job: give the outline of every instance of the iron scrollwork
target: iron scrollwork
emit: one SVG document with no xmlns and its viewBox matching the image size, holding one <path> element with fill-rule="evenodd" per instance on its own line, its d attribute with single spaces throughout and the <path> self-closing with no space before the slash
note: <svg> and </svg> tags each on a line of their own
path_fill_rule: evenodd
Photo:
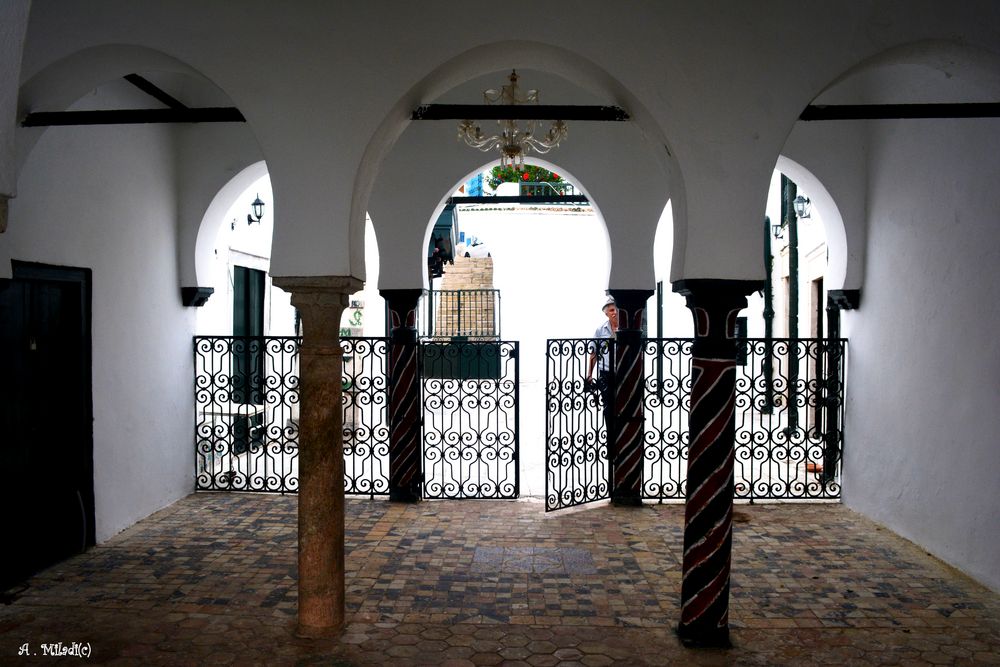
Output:
<svg viewBox="0 0 1000 667">
<path fill-rule="evenodd" d="M 604 413 L 607 408 L 603 394 L 595 383 L 587 382 L 591 357 L 600 345 L 610 345 L 611 341 L 588 339 L 560 339 L 547 341 L 546 398 L 546 510 L 569 507 L 609 497 L 608 436 Z"/>
<path fill-rule="evenodd" d="M 293 493 L 298 492 L 299 357 L 300 337 L 198 337 L 194 338 L 196 490 Z M 376 495 L 388 493 L 388 429 L 386 415 L 385 340 L 376 338 L 346 338 L 341 341 L 344 349 L 343 437 L 345 460 L 345 493 Z"/>
<path fill-rule="evenodd" d="M 425 342 L 421 344 L 421 370 L 423 417 L 423 463 L 424 471 L 423 498 L 517 498 L 519 494 L 518 385 L 518 343 L 505 341 Z"/>
<path fill-rule="evenodd" d="M 735 496 L 740 499 L 835 499 L 840 497 L 840 460 L 842 451 L 844 339 L 740 339 L 735 392 Z M 606 426 L 601 416 L 603 397 L 585 385 L 589 355 L 601 341 L 588 339 L 548 340 L 546 399 L 546 510 L 554 510 L 608 497 L 608 451 Z M 693 339 L 648 339 L 644 341 L 644 399 L 643 498 L 650 500 L 685 500 L 686 488 Z"/>
</svg>

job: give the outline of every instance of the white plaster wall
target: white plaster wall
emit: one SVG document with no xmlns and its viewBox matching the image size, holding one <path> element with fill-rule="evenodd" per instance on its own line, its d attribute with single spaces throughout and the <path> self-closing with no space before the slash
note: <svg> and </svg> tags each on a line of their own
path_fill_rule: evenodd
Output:
<svg viewBox="0 0 1000 667">
<path fill-rule="evenodd" d="M 199 260 L 205 260 L 198 254 L 198 243 L 205 216 L 215 210 L 215 200 L 218 194 L 234 181 L 242 185 L 241 177 L 249 179 L 266 171 L 266 165 L 262 162 L 259 149 L 250 130 L 245 124 L 233 123 L 197 124 L 177 127 L 178 147 L 178 196 L 179 206 L 178 221 L 180 238 L 179 253 L 179 266 L 182 286 L 208 286 L 199 284 Z M 274 199 L 268 184 L 267 215 L 274 217 Z M 273 225 L 268 225 L 269 234 Z M 242 218 L 245 223 L 245 212 Z"/>
<path fill-rule="evenodd" d="M 844 466 L 844 502 L 996 589 L 1000 589 L 1000 534 L 996 524 L 1000 505 L 1000 477 L 996 471 L 1000 422 L 1000 341 L 995 332 L 1000 313 L 995 287 L 1000 283 L 1000 193 L 995 184 L 1000 168 L 1000 121 L 994 120 L 884 121 L 873 124 L 870 166 L 870 213 L 867 276 L 860 311 L 845 313 L 845 331 L 850 337 Z"/>
<path fill-rule="evenodd" d="M 102 541 L 193 490 L 194 455 L 192 442 L 193 414 L 191 343 L 194 312 L 181 306 L 178 286 L 174 156 L 171 130 L 152 126 L 120 126 L 114 127 L 50 129 L 43 135 L 19 177 L 19 196 L 12 201 L 10 228 L 0 239 L 0 262 L 9 268 L 10 258 L 93 269 L 93 352 L 94 456 L 97 540 Z M 90 95 L 82 104 L 135 104 L 135 97 L 119 86 L 109 87 L 101 96 Z"/>
</svg>

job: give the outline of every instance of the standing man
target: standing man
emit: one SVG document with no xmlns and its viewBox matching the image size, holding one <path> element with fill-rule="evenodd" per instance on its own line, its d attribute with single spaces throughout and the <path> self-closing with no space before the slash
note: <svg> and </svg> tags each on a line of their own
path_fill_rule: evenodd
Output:
<svg viewBox="0 0 1000 667">
<path fill-rule="evenodd" d="M 610 413 L 612 409 L 611 400 L 611 380 L 610 345 L 605 341 L 596 346 L 592 347 L 585 384 L 588 389 L 596 388 L 593 376 L 595 365 L 597 369 L 596 389 L 600 391 L 604 409 L 604 420 L 606 429 L 610 432 L 609 423 Z M 619 323 L 617 307 L 614 298 L 609 295 L 602 309 L 607 318 L 596 330 L 593 338 L 615 340 Z"/>
</svg>

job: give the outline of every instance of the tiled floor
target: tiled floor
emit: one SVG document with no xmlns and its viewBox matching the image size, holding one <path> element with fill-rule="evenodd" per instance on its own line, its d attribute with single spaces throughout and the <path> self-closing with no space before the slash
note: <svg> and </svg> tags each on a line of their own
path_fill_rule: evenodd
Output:
<svg viewBox="0 0 1000 667">
<path fill-rule="evenodd" d="M 1000 664 L 1000 598 L 906 542 L 838 505 L 739 505 L 735 532 L 731 608 L 732 650 L 685 650 L 676 638 L 683 506 L 621 508 L 599 505 L 546 515 L 539 502 L 459 501 L 398 505 L 382 500 L 348 501 L 347 627 L 339 640 L 303 640 L 293 636 L 296 595 L 295 497 L 199 494 L 184 499 L 94 549 L 38 576 L 14 603 L 0 608 L 0 664 L 56 664 L 61 661 L 42 655 L 43 643 L 90 647 L 90 658 L 64 657 L 67 664 L 160 665 L 619 665 Z M 23 646 L 36 657 L 17 657 Z"/>
</svg>

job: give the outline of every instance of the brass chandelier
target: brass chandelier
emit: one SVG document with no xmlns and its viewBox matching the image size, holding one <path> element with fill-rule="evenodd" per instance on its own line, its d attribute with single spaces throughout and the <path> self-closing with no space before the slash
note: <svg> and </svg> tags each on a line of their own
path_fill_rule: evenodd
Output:
<svg viewBox="0 0 1000 667">
<path fill-rule="evenodd" d="M 558 146 L 567 137 L 567 126 L 562 120 L 555 120 L 542 138 L 535 135 L 538 120 L 524 120 L 525 127 L 522 129 L 514 119 L 502 119 L 497 121 L 499 133 L 486 137 L 481 128 L 471 120 L 465 119 L 458 125 L 458 138 L 470 146 L 484 152 L 499 150 L 501 157 L 501 167 L 511 166 L 518 170 L 524 170 L 524 157 L 532 151 L 543 155 Z M 509 79 L 509 85 L 504 85 L 500 90 L 492 89 L 485 90 L 483 94 L 484 100 L 487 104 L 515 105 L 538 104 L 538 90 L 532 89 L 523 94 L 518 86 L 518 76 L 513 69 Z"/>
</svg>

